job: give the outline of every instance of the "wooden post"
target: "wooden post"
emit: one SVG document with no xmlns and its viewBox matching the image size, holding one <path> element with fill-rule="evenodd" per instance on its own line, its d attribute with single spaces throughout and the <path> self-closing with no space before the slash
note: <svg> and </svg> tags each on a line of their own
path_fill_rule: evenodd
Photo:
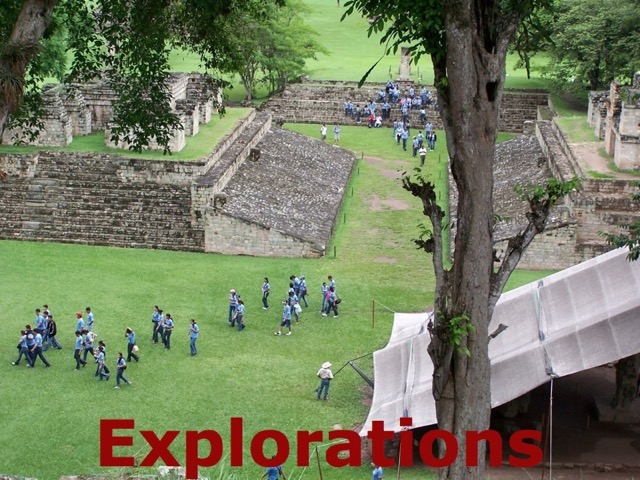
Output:
<svg viewBox="0 0 640 480">
<path fill-rule="evenodd" d="M 376 327 L 375 326 L 375 300 L 372 300 L 372 328 Z"/>
<path fill-rule="evenodd" d="M 337 258 L 336 248 L 335 244 L 333 249 L 334 251 L 334 258 Z"/>
</svg>

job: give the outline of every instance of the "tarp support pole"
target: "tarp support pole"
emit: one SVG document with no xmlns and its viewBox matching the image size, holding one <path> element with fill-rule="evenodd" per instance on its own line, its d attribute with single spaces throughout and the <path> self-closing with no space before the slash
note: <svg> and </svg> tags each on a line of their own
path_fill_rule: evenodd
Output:
<svg viewBox="0 0 640 480">
<path fill-rule="evenodd" d="M 374 386 L 374 382 L 351 360 L 348 362 L 357 373 L 362 377 L 365 382 L 369 384 L 373 389 Z"/>
</svg>

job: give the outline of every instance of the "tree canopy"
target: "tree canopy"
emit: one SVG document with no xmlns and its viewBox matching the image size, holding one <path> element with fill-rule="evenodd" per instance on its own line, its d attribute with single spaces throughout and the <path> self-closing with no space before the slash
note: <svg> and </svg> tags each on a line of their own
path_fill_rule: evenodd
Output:
<svg viewBox="0 0 640 480">
<path fill-rule="evenodd" d="M 313 39 L 318 33 L 304 23 L 304 15 L 309 9 L 301 0 L 289 0 L 284 6 L 272 1 L 259 1 L 254 9 L 249 9 L 230 19 L 229 37 L 238 57 L 242 59 L 238 64 L 232 66 L 228 71 L 238 74 L 245 89 L 247 99 L 251 100 L 256 86 L 260 83 L 266 84 L 270 94 L 284 88 L 290 79 L 300 77 L 305 71 L 305 59 L 314 58 L 320 53 L 328 53 L 326 49 Z"/>
<path fill-rule="evenodd" d="M 570 85 L 581 89 L 586 86 L 593 91 L 605 87 L 614 79 L 618 79 L 625 83 L 630 82 L 634 72 L 640 69 L 640 9 L 636 0 L 556 0 L 553 17 L 548 16 L 546 26 L 551 32 L 548 50 L 550 61 L 545 70 L 546 74 L 559 87 Z"/>
<path fill-rule="evenodd" d="M 302 10 L 298 1 L 284 8 L 284 0 L 261 2 L 253 0 L 9 0 L 0 6 L 0 135 L 6 127 L 9 117 L 26 125 L 39 117 L 39 89 L 44 77 L 54 75 L 60 77 L 66 71 L 65 51 L 71 52 L 72 64 L 65 78 L 67 82 L 86 81 L 101 77 L 115 91 L 117 100 L 114 106 L 114 137 L 129 136 L 133 149 L 138 151 L 146 147 L 152 137 L 166 149 L 173 130 L 181 126 L 169 105 L 169 94 L 166 81 L 169 74 L 168 56 L 172 47 L 179 47 L 199 53 L 203 66 L 211 73 L 242 72 L 247 66 L 247 53 L 240 40 L 259 46 L 260 68 L 274 89 L 303 71 L 304 59 L 311 57 L 322 48 L 311 40 L 312 32 L 303 23 L 299 14 Z"/>
</svg>

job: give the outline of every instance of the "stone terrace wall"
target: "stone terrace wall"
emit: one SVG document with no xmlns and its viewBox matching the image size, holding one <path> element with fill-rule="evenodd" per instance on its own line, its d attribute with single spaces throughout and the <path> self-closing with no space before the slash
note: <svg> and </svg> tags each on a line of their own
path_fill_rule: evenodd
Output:
<svg viewBox="0 0 640 480">
<path fill-rule="evenodd" d="M 581 191 L 570 194 L 559 207 L 555 208 L 546 230 L 536 237 L 523 256 L 518 268 L 541 269 L 563 269 L 599 255 L 611 249 L 600 236 L 599 232 L 619 232 L 621 224 L 630 222 L 640 217 L 640 204 L 631 200 L 631 196 L 636 190 L 633 181 L 602 179 L 583 179 Z M 531 146 L 529 151 L 514 152 L 509 141 L 502 144 L 497 148 L 495 207 L 496 213 L 511 220 L 497 225 L 496 233 L 496 249 L 499 255 L 506 247 L 506 239 L 516 234 L 524 225 L 525 220 L 522 216 L 525 205 L 518 206 L 518 200 L 512 190 L 512 185 L 522 180 L 535 182 L 536 178 L 523 162 L 528 158 L 535 159 L 537 147 Z M 536 127 L 536 136 L 543 153 L 542 161 L 555 178 L 569 179 L 576 175 L 575 166 L 580 173 L 577 159 L 566 139 L 555 122 L 539 121 Z M 504 148 L 512 150 L 506 165 L 499 159 Z"/>
<path fill-rule="evenodd" d="M 262 106 L 273 113 L 274 120 L 298 123 L 317 123 L 355 125 L 355 120 L 344 116 L 344 101 L 349 100 L 362 106 L 366 103 L 378 99 L 377 92 L 384 88 L 386 84 L 368 83 L 358 90 L 356 82 L 322 82 L 320 83 L 308 83 L 290 84 L 283 93 L 274 96 Z M 505 91 L 503 95 L 499 127 L 501 131 L 522 133 L 525 120 L 535 120 L 537 116 L 537 107 L 548 105 L 548 93 L 532 89 L 531 91 Z M 427 119 L 437 129 L 442 129 L 442 123 L 438 113 L 431 107 L 426 109 Z M 423 127 L 419 119 L 419 110 L 410 110 L 410 123 L 415 127 Z M 384 124 L 388 125 L 401 117 L 399 105 L 392 105 L 391 119 Z M 437 100 L 435 90 L 431 87 L 433 99 Z M 422 86 L 414 86 L 418 93 Z M 367 125 L 364 119 L 360 125 Z"/>
<path fill-rule="evenodd" d="M 68 146 L 72 141 L 73 125 L 71 119 L 66 110 L 62 98 L 61 90 L 50 85 L 48 85 L 43 92 L 44 114 L 41 119 L 43 126 L 34 142 L 30 142 L 22 129 L 9 129 L 5 130 L 2 137 L 3 143 L 11 144 L 14 143 L 14 137 L 21 141 L 26 141 L 30 144 L 38 146 Z"/>
<path fill-rule="evenodd" d="M 191 184 L 194 175 L 201 167 L 179 162 L 143 161 L 108 155 L 42 152 L 36 157 L 19 158 L 4 156 L 1 165 L 8 165 L 8 181 L 0 183 L 0 196 L 3 207 L 0 213 L 0 238 L 129 247 L 160 248 L 174 250 L 204 251 L 204 232 L 191 226 Z M 156 182 L 150 183 L 148 178 L 156 178 Z"/>
</svg>

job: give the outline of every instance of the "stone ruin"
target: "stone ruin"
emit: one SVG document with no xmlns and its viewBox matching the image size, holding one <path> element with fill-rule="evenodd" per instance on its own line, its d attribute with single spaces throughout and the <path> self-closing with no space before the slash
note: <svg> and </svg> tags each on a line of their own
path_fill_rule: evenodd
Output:
<svg viewBox="0 0 640 480">
<path fill-rule="evenodd" d="M 21 143 L 39 146 L 48 146 L 63 147 L 69 145 L 75 136 L 89 135 L 98 131 L 105 131 L 105 145 L 113 148 L 128 149 L 130 145 L 126 138 L 119 139 L 117 143 L 111 140 L 113 105 L 117 99 L 115 93 L 103 79 L 95 82 L 79 84 L 46 85 L 43 92 L 44 108 L 45 114 L 41 119 L 44 125 L 38 137 L 32 142 L 24 141 L 24 132 L 20 129 L 8 129 L 4 134 L 2 139 L 5 144 L 13 143 L 15 139 L 21 139 Z M 186 137 L 198 134 L 200 124 L 207 124 L 211 119 L 211 115 L 221 103 L 221 92 L 213 86 L 209 76 L 199 73 L 174 73 L 169 76 L 169 87 L 171 95 L 171 108 L 178 115 L 182 128 L 174 130 L 170 144 L 171 151 L 177 152 L 183 149 L 186 143 Z M 149 148 L 159 150 L 163 149 L 152 140 Z"/>
<path fill-rule="evenodd" d="M 604 141 L 604 149 L 613 156 L 615 165 L 621 169 L 640 170 L 640 72 L 636 72 L 632 86 L 622 86 L 615 81 L 611 83 L 609 91 L 589 92 L 588 120 L 590 125 L 594 127 L 594 133 L 599 139 Z"/>
<path fill-rule="evenodd" d="M 296 84 L 249 116 L 208 155 L 194 162 L 134 159 L 112 154 L 46 152 L 24 155 L 0 154 L 0 170 L 8 174 L 0 183 L 0 238 L 280 257 L 316 257 L 325 255 L 355 160 L 354 153 L 271 126 L 271 118 L 320 124 L 344 120 L 342 98 L 368 99 L 384 85 L 370 85 L 358 90 L 354 83 L 326 82 L 319 85 Z M 521 132 L 528 136 L 501 144 L 496 153 L 496 213 L 502 220 L 496 227 L 496 255 L 501 256 L 508 238 L 520 229 L 525 219 L 523 205 L 513 194 L 513 183 L 534 179 L 585 177 L 574 153 L 555 119 L 545 120 L 541 111 L 547 104 L 547 95 L 535 91 L 505 94 L 500 118 L 501 130 Z M 521 268 L 565 268 L 610 249 L 598 233 L 611 230 L 637 216 L 638 206 L 629 199 L 635 188 L 630 180 L 584 179 L 581 190 L 569 196 L 554 212 L 548 229 L 535 240 L 521 261 Z M 66 123 L 61 138 L 109 126 L 111 104 L 108 90 L 96 86 L 82 90 L 83 105 L 75 96 L 73 102 L 54 89 L 47 91 Z M 195 102 L 177 82 L 174 91 L 176 111 L 182 112 L 186 132 L 192 133 L 211 116 L 211 109 Z M 429 111 L 435 127 L 442 128 L 436 111 Z M 310 214 L 307 204 L 319 205 Z M 455 193 L 450 211 L 455 211 Z"/>
</svg>

